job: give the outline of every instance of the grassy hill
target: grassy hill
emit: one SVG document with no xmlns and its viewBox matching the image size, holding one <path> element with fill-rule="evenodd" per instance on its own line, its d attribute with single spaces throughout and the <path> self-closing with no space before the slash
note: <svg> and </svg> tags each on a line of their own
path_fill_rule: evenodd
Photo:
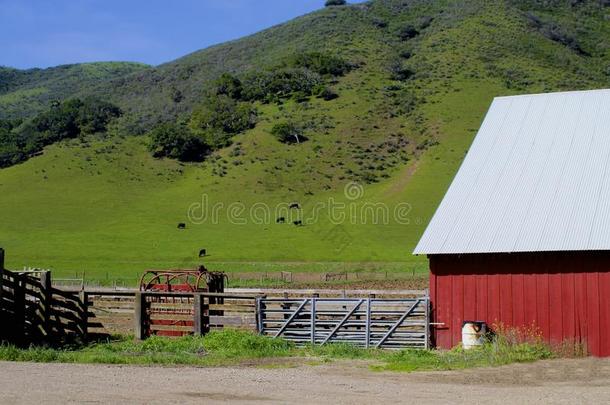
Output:
<svg viewBox="0 0 610 405">
<path fill-rule="evenodd" d="M 200 248 L 208 249 L 210 267 L 237 271 L 293 269 L 308 271 L 369 268 L 394 271 L 425 270 L 425 258 L 411 256 L 411 251 L 453 177 L 493 97 L 510 94 L 610 87 L 610 8 L 597 1 L 458 1 L 376 0 L 365 4 L 324 9 L 246 38 L 200 51 L 165 65 L 141 70 L 75 91 L 111 99 L 128 113 L 108 134 L 48 146 L 42 156 L 0 171 L 0 244 L 8 250 L 8 265 L 52 267 L 63 276 L 86 270 L 88 277 L 134 275 L 149 267 L 193 266 Z M 158 122 L 189 114 L 205 93 L 210 82 L 224 72 L 241 74 L 278 65 L 294 54 L 316 50 L 329 51 L 359 66 L 331 84 L 339 97 L 329 102 L 318 98 L 256 105 L 259 119 L 255 128 L 235 137 L 233 145 L 216 152 L 203 163 L 182 163 L 167 159 L 153 159 L 146 148 L 148 136 L 135 136 L 126 122 L 135 121 L 146 130 Z M 296 145 L 280 144 L 270 133 L 274 124 L 288 120 L 305 124 L 309 141 Z M 274 223 L 280 214 L 290 220 L 303 219 L 305 227 Z M 276 211 L 291 202 L 298 202 L 303 210 Z M 177 230 L 179 221 L 187 223 L 187 230 Z M 207 218 L 201 212 L 201 206 L 208 204 Z"/>
<path fill-rule="evenodd" d="M 50 103 L 55 100 L 62 100 L 80 93 L 85 93 L 89 88 L 112 79 L 147 69 L 147 65 L 138 63 L 116 62 L 102 62 L 100 63 L 93 63 L 66 65 L 43 69 L 36 69 L 20 70 L 0 66 L 0 118 L 19 118 L 28 117 L 45 110 L 49 108 Z"/>
</svg>

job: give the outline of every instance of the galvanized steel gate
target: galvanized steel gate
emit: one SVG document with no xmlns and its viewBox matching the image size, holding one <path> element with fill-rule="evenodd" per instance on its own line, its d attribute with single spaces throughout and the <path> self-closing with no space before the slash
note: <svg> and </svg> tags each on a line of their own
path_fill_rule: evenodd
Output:
<svg viewBox="0 0 610 405">
<path fill-rule="evenodd" d="M 338 298 L 261 298 L 257 299 L 258 329 L 261 334 L 282 338 L 301 344 L 347 343 L 362 347 L 389 348 L 429 348 L 429 297 L 410 299 L 393 299 L 355 298 L 350 299 Z"/>
</svg>

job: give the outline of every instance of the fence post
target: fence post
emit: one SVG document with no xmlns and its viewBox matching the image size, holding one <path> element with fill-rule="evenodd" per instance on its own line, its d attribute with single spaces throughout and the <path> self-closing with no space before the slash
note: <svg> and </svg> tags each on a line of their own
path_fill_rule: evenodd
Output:
<svg viewBox="0 0 610 405">
<path fill-rule="evenodd" d="M 315 338 L 316 318 L 316 302 L 317 298 L 314 296 L 311 301 L 311 344 L 315 346 Z"/>
<path fill-rule="evenodd" d="M 81 324 L 80 326 L 83 343 L 87 343 L 88 339 L 88 297 L 87 293 L 82 289 L 79 293 L 79 300 L 81 304 L 81 314 L 80 318 Z"/>
<path fill-rule="evenodd" d="M 366 316 L 365 337 L 365 345 L 366 349 L 370 349 L 370 340 L 371 314 L 371 297 L 367 298 Z"/>
<path fill-rule="evenodd" d="M 52 294 L 51 273 L 47 271 L 40 274 L 40 283 L 42 299 L 41 317 L 43 334 L 48 340 L 52 339 L 51 334 L 51 324 L 52 298 Z"/>
<path fill-rule="evenodd" d="M 26 313 L 25 308 L 26 302 L 25 298 L 26 294 L 24 282 L 22 276 L 15 272 L 13 276 L 14 290 L 14 331 L 12 335 L 14 340 L 24 343 L 26 334 L 25 328 L 26 324 L 25 319 Z"/>
<path fill-rule="evenodd" d="M 257 308 L 256 312 L 257 332 L 260 334 L 264 334 L 264 325 L 265 315 L 264 311 L 266 307 L 263 301 L 266 297 L 267 296 L 256 297 L 256 308 Z"/>
<path fill-rule="evenodd" d="M 194 310 L 194 335 L 199 336 L 206 334 L 209 330 L 209 326 L 210 322 L 208 312 L 208 308 L 205 302 L 205 298 L 200 294 L 195 294 L 193 298 Z"/>
<path fill-rule="evenodd" d="M 4 300 L 3 302 L 4 280 L 4 266 L 5 252 L 3 248 L 0 248 L 0 322 L 4 325 L 5 325 L 5 321 L 4 316 L 5 310 L 3 306 Z M 0 339 L 2 336 L 2 334 L 0 334 Z"/>
<path fill-rule="evenodd" d="M 134 336 L 136 340 L 144 340 L 146 333 L 146 308 L 145 295 L 140 292 L 136 292 L 134 298 L 135 299 L 134 306 Z"/>
</svg>

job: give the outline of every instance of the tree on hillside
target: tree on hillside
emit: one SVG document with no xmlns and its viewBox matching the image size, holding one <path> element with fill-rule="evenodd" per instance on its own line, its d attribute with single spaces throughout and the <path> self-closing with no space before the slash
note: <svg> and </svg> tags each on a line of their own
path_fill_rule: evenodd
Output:
<svg viewBox="0 0 610 405">
<path fill-rule="evenodd" d="M 350 63 L 337 56 L 326 53 L 318 52 L 306 52 L 297 54 L 296 54 L 291 62 L 293 66 L 307 69 L 321 75 L 341 76 L 349 72 L 354 66 Z"/>
<path fill-rule="evenodd" d="M 246 130 L 254 127 L 256 120 L 256 109 L 249 103 L 243 102 L 239 102 L 226 95 L 210 96 L 200 105 L 193 112 L 189 125 L 190 129 L 196 134 L 200 136 L 209 145 L 215 149 L 221 148 L 229 145 L 233 136 Z"/>
<path fill-rule="evenodd" d="M 240 99 L 242 96 L 242 89 L 243 89 L 241 81 L 236 77 L 228 73 L 224 73 L 215 81 L 216 95 L 225 95 L 234 99 Z"/>
<path fill-rule="evenodd" d="M 186 125 L 179 123 L 166 123 L 158 126 L 150 132 L 150 138 L 149 149 L 155 157 L 167 157 L 177 159 L 183 161 L 202 161 L 210 151 L 210 147 L 198 136 L 192 133 Z"/>
<path fill-rule="evenodd" d="M 78 114 L 77 121 L 81 134 L 92 134 L 105 131 L 108 123 L 111 119 L 121 116 L 121 109 L 110 103 L 94 98 L 86 98 L 83 102 Z"/>
<path fill-rule="evenodd" d="M 339 6 L 344 5 L 347 3 L 346 0 L 327 0 L 325 4 L 326 7 L 333 6 Z"/>
<path fill-rule="evenodd" d="M 400 29 L 400 30 L 398 34 L 401 40 L 405 41 L 413 38 L 419 35 L 419 31 L 413 26 L 412 25 L 408 25 Z"/>
<path fill-rule="evenodd" d="M 284 98 L 291 97 L 293 93 L 299 92 L 306 95 L 312 95 L 315 89 L 319 86 L 324 84 L 324 81 L 319 74 L 306 68 L 299 67 L 297 68 L 277 68 L 272 70 L 258 71 L 252 72 L 244 76 L 243 82 L 243 98 L 246 100 L 259 100 L 265 102 L 274 102 Z"/>
<path fill-rule="evenodd" d="M 284 122 L 275 124 L 271 130 L 271 134 L 279 140 L 280 142 L 290 144 L 296 143 L 298 144 L 308 139 L 303 135 L 303 128 L 299 125 L 293 122 L 287 121 L 289 122 Z"/>
</svg>

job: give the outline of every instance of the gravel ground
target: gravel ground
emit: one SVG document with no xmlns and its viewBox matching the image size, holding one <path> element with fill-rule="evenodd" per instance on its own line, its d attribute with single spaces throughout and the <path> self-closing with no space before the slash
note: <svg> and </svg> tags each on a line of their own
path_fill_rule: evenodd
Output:
<svg viewBox="0 0 610 405">
<path fill-rule="evenodd" d="M 585 404 L 610 403 L 610 360 L 588 359 L 556 360 L 492 368 L 445 372 L 406 373 L 381 373 L 369 371 L 365 364 L 345 362 L 316 366 L 302 364 L 294 367 L 270 368 L 256 367 L 200 368 L 133 367 L 127 366 L 20 363 L 0 362 L 0 404 L 65 403 L 207 403 L 233 402 L 252 403 L 362 403 L 405 402 L 421 404 L 432 403 L 554 403 Z"/>
</svg>

